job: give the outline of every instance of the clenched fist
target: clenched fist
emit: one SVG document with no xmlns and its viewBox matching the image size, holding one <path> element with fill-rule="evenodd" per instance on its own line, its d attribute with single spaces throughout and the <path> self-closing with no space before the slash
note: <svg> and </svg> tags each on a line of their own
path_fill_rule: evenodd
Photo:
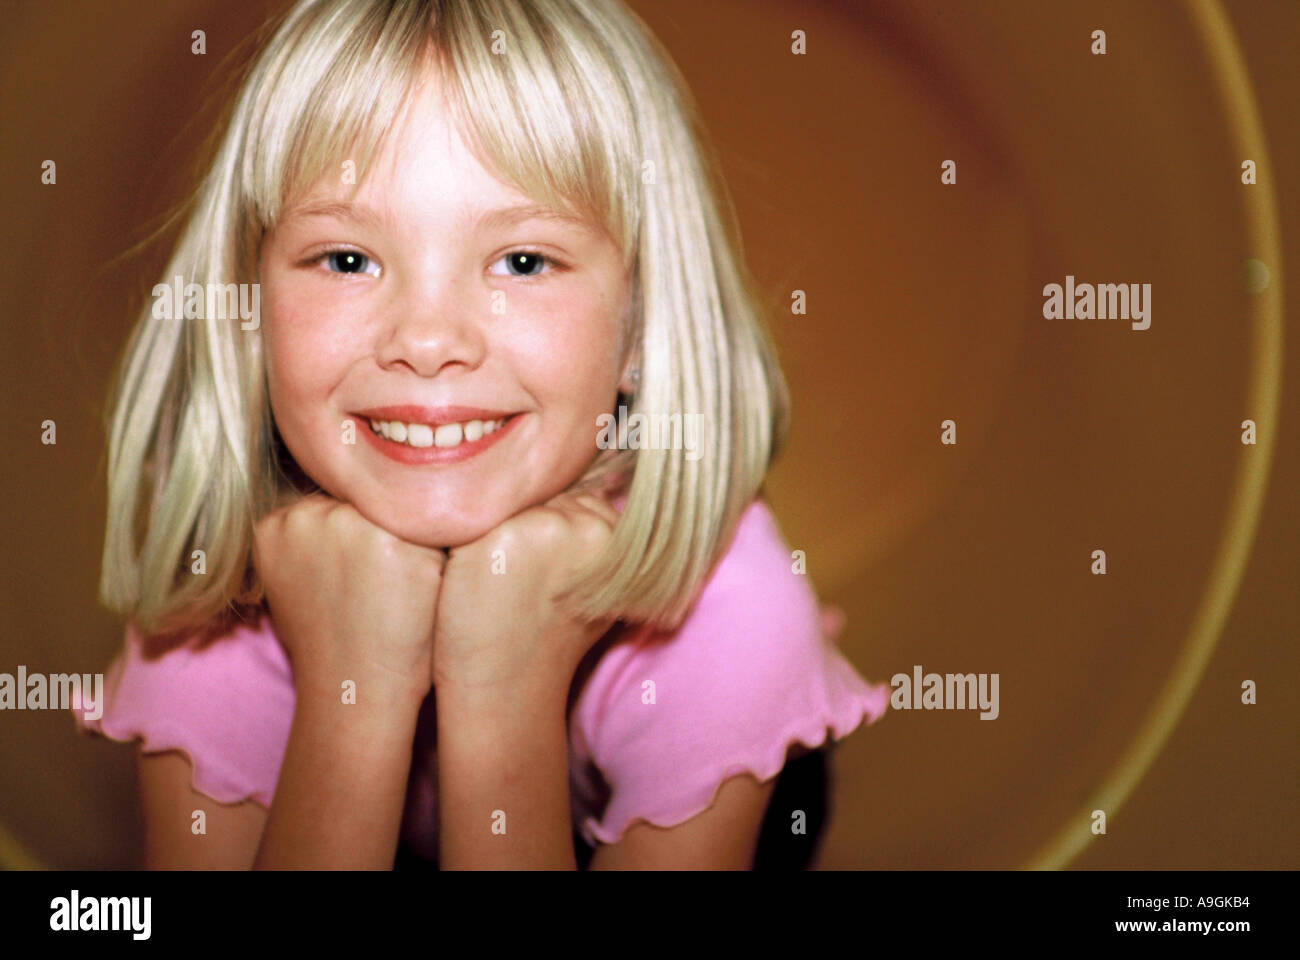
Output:
<svg viewBox="0 0 1300 960">
<path fill-rule="evenodd" d="M 585 622 L 571 617 L 555 601 L 555 593 L 567 585 L 573 573 L 596 555 L 608 541 L 619 513 L 599 495 L 565 493 L 515 515 L 473 543 L 451 549 L 443 578 L 436 622 L 434 660 L 435 686 L 448 683 L 473 688 L 509 686 L 523 680 L 551 680 L 565 690 L 583 656 L 613 622 Z"/>
<path fill-rule="evenodd" d="M 423 699 L 432 684 L 433 634 L 446 553 L 410 543 L 371 523 L 351 505 L 323 494 L 310 494 L 261 518 L 255 529 L 254 564 L 263 582 L 277 637 L 288 651 L 299 689 L 305 680 L 336 688 L 344 680 L 380 685 L 385 691 Z"/>
</svg>

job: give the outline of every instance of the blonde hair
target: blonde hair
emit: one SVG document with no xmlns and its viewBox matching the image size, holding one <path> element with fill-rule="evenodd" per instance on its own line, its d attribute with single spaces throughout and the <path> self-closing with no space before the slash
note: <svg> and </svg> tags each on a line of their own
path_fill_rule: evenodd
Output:
<svg viewBox="0 0 1300 960">
<path fill-rule="evenodd" d="M 683 620 L 784 440 L 788 413 L 786 388 L 742 263 L 736 219 L 685 83 L 649 29 L 617 0 L 413 0 L 406 2 L 303 0 L 286 12 L 245 76 L 214 158 L 195 194 L 164 277 L 202 284 L 256 281 L 260 236 L 277 221 L 287 201 L 345 158 L 355 160 L 359 182 L 433 56 L 442 70 L 448 108 L 483 166 L 537 201 L 596 219 L 622 249 L 632 282 L 627 335 L 639 355 L 640 379 L 629 413 L 702 415 L 707 428 L 696 460 L 681 449 L 606 450 L 577 485 L 611 485 L 628 498 L 607 550 L 573 585 L 566 598 L 578 613 L 674 628 Z M 222 319 L 157 319 L 146 305 L 130 337 L 109 401 L 108 518 L 100 590 L 104 604 L 131 617 L 145 635 L 192 632 L 256 607 L 263 595 L 250 559 L 255 523 L 293 493 L 268 403 L 260 333 Z M 190 574 L 192 551 L 205 551 L 206 575 Z"/>
</svg>

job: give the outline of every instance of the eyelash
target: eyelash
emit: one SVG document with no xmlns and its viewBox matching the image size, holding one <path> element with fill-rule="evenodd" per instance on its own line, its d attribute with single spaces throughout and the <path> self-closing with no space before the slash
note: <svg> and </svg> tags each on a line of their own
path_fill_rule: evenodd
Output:
<svg viewBox="0 0 1300 960">
<path fill-rule="evenodd" d="M 493 263 L 495 264 L 514 256 L 522 255 L 536 258 L 542 262 L 543 268 L 542 272 L 534 275 L 517 275 L 508 273 L 504 275 L 517 280 L 536 280 L 556 271 L 565 269 L 566 266 L 554 258 L 539 251 L 525 248 L 509 251 Z"/>
<path fill-rule="evenodd" d="M 365 260 L 368 265 L 374 265 L 373 259 L 357 250 L 342 248 L 336 248 L 323 251 L 309 258 L 307 262 L 313 265 L 318 265 L 332 257 L 350 254 Z M 366 275 L 362 272 L 350 273 L 342 271 L 327 270 L 327 272 L 341 276 Z"/>
<path fill-rule="evenodd" d="M 523 255 L 539 259 L 543 265 L 543 272 L 529 275 L 503 274 L 508 277 L 521 280 L 535 280 L 558 270 L 567 269 L 566 265 L 553 257 L 531 249 L 517 249 L 509 251 L 492 263 L 495 264 L 514 256 Z M 367 255 L 355 250 L 344 248 L 337 248 L 323 251 L 311 257 L 307 263 L 316 265 L 326 261 L 333 256 L 351 254 L 365 260 L 368 265 L 375 265 L 374 260 Z M 351 272 L 327 270 L 327 272 L 341 276 L 368 275 L 363 271 Z M 498 277 L 502 274 L 492 274 Z"/>
</svg>

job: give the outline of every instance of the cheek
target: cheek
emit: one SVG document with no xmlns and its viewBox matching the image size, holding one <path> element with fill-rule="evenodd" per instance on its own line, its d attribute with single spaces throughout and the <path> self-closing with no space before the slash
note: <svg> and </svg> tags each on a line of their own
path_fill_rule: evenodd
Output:
<svg viewBox="0 0 1300 960">
<path fill-rule="evenodd" d="M 286 403 L 316 398 L 337 379 L 348 345 L 343 327 L 335 321 L 327 305 L 310 303 L 274 290 L 265 299 L 268 305 L 263 313 L 267 371 L 273 399 Z"/>
<path fill-rule="evenodd" d="M 530 317 L 520 328 L 521 336 L 515 343 L 515 353 L 535 395 L 550 402 L 556 409 L 569 409 L 576 413 L 596 408 L 603 410 L 617 385 L 618 326 L 604 298 L 588 293 L 554 297 L 543 303 L 535 304 Z"/>
</svg>

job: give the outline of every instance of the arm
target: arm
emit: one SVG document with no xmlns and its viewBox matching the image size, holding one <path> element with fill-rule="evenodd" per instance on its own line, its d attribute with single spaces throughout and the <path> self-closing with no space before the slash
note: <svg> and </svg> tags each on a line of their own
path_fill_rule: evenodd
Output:
<svg viewBox="0 0 1300 960">
<path fill-rule="evenodd" d="M 443 869 L 576 869 L 569 805 L 567 732 L 565 718 L 567 689 L 539 678 L 505 686 L 462 687 L 444 683 L 437 688 L 440 864 Z M 492 830 L 501 819 L 494 811 L 504 812 L 504 834 Z"/>
<path fill-rule="evenodd" d="M 531 688 L 466 690 L 440 687 L 438 699 L 441 864 L 444 869 L 485 868 L 576 869 L 569 804 L 567 739 L 564 692 L 539 684 Z M 709 808 L 682 824 L 663 829 L 641 821 L 628 829 L 617 844 L 597 846 L 589 870 L 653 869 L 751 869 L 762 824 L 777 778 L 761 783 L 746 773 L 724 781 Z M 495 810 L 505 812 L 505 835 L 494 834 L 491 829 Z"/>
<path fill-rule="evenodd" d="M 191 766 L 185 755 L 175 751 L 145 754 L 142 745 L 137 755 L 137 766 L 144 830 L 143 869 L 250 869 L 268 816 L 266 808 L 251 800 L 231 805 L 221 804 L 193 789 Z M 194 835 L 191 830 L 194 810 L 204 810 L 206 818 L 206 835 Z"/>
<path fill-rule="evenodd" d="M 396 848 L 419 704 L 410 705 L 395 692 L 389 698 L 377 683 L 358 683 L 358 703 L 342 705 L 338 688 L 306 683 L 300 685 L 292 726 L 271 811 L 250 800 L 227 806 L 193 790 L 190 763 L 179 753 L 140 755 L 139 770 L 145 833 L 145 867 L 150 869 L 344 868 L 391 869 Z M 202 809 L 206 816 L 206 836 L 191 833 L 192 811 Z"/>
<path fill-rule="evenodd" d="M 253 865 L 255 869 L 391 869 L 396 853 L 420 703 L 410 693 L 375 681 L 357 683 L 357 703 L 342 704 L 339 683 L 306 681 L 298 685 L 295 714 L 271 812 Z"/>
<path fill-rule="evenodd" d="M 611 624 L 577 618 L 555 601 L 559 590 L 607 541 L 618 513 L 597 497 L 563 495 L 516 515 L 477 541 L 452 550 L 444 571 L 435 631 L 433 673 L 437 695 L 440 862 L 444 869 L 491 868 L 576 869 L 568 790 L 567 698 L 579 662 Z M 509 576 L 496 575 L 493 556 L 509 556 Z"/>
</svg>

